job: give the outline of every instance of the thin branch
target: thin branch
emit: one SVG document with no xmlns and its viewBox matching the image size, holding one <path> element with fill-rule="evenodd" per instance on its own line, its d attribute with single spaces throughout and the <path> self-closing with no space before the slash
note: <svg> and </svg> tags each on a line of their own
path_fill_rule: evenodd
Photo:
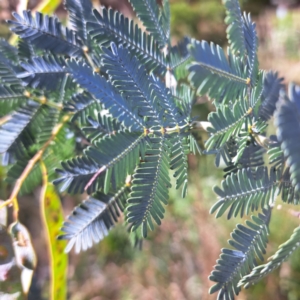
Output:
<svg viewBox="0 0 300 300">
<path fill-rule="evenodd" d="M 30 99 L 43 105 L 48 105 L 50 107 L 56 108 L 57 110 L 61 110 L 63 109 L 63 105 L 61 103 L 57 103 L 50 101 L 44 96 L 38 97 L 31 95 L 29 91 L 25 91 L 24 94 L 25 97 L 30 98 Z"/>
<path fill-rule="evenodd" d="M 85 191 L 89 188 L 99 175 L 107 169 L 107 166 L 102 166 L 93 176 L 86 185 L 84 189 Z"/>
<path fill-rule="evenodd" d="M 89 54 L 89 50 L 87 46 L 84 46 L 83 49 L 84 54 L 87 60 L 95 73 L 100 73 L 100 68 L 96 66 L 95 65 L 90 55 Z"/>
<path fill-rule="evenodd" d="M 0 119 L 0 126 L 1 126 L 7 122 L 11 119 L 11 115 L 7 115 L 1 118 Z"/>
<path fill-rule="evenodd" d="M 8 205 L 9 205 L 13 202 L 9 200 L 6 201 L 3 201 L 0 205 L 0 210 Z"/>
</svg>

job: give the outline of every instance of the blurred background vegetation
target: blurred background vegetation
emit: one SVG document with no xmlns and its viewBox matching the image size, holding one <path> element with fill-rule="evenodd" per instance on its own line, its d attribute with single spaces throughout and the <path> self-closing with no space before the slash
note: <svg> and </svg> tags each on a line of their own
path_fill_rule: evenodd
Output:
<svg viewBox="0 0 300 300">
<path fill-rule="evenodd" d="M 161 226 L 155 230 L 143 244 L 143 250 L 133 249 L 128 239 L 126 228 L 120 225 L 100 244 L 80 255 L 70 254 L 69 277 L 69 300 L 96 300 L 167 299 L 178 300 L 215 299 L 216 295 L 209 296 L 207 292 L 212 283 L 207 278 L 219 255 L 221 247 L 227 247 L 227 239 L 238 220 L 215 219 L 208 211 L 216 199 L 211 187 L 220 183 L 223 175 L 222 170 L 214 168 L 214 158 L 209 156 L 189 156 L 190 181 L 187 199 L 181 199 L 179 191 L 172 190 L 166 217 Z M 297 1 L 243 0 L 243 9 L 251 13 L 256 23 L 259 37 L 259 59 L 261 68 L 277 70 L 288 82 L 292 81 L 300 83 L 300 7 Z M 171 24 L 174 42 L 187 35 L 200 39 L 205 39 L 226 46 L 226 28 L 223 21 L 225 13 L 220 0 L 171 0 Z M 20 198 L 21 220 L 31 232 L 38 259 L 38 263 L 29 298 L 34 300 L 48 299 L 49 272 L 46 248 L 45 232 L 41 224 L 39 209 L 39 189 L 34 194 Z M 257 299 L 284 299 L 293 300 L 300 299 L 300 251 L 293 255 L 291 261 L 285 263 L 269 277 L 250 289 L 242 292 L 238 299 L 252 300 Z M 268 256 L 275 252 L 278 245 L 288 238 L 299 221 L 285 205 L 278 205 L 274 210 L 270 226 L 271 234 Z M 0 37 L 9 38 L 10 34 L 4 20 L 10 18 L 12 11 L 21 9 L 22 3 L 17 0 L 0 0 Z M 121 11 L 128 16 L 135 16 L 126 0 L 101 0 L 101 5 L 110 6 Z M 204 120 L 211 107 L 206 99 L 198 99 L 194 113 Z M 66 216 L 82 198 L 64 195 L 62 199 Z M 1 168 L 0 173 L 0 199 L 6 199 L 10 187 L 4 184 L 5 169 Z M 55 13 L 67 23 L 67 18 L 62 3 Z M 40 1 L 30 0 L 27 7 L 34 9 Z M 100 5 L 100 1 L 93 1 L 96 7 Z"/>
</svg>

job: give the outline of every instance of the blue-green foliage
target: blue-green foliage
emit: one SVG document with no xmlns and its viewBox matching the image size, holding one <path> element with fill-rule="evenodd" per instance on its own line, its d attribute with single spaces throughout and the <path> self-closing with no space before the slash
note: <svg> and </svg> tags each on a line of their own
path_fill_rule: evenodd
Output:
<svg viewBox="0 0 300 300">
<path fill-rule="evenodd" d="M 68 135 L 78 135 L 77 140 L 84 151 L 69 156 L 56 171 L 59 176 L 55 181 L 61 190 L 66 190 L 71 193 L 98 193 L 113 195 L 126 185 L 130 199 L 125 203 L 127 220 L 131 225 L 131 231 L 141 227 L 143 236 L 147 236 L 147 228 L 153 229 L 153 221 L 159 224 L 164 215 L 163 204 L 167 203 L 170 185 L 169 170 L 172 169 L 177 180 L 177 188 L 183 186 L 183 196 L 187 190 L 187 155 L 197 148 L 191 132 L 192 124 L 190 117 L 193 95 L 188 87 L 179 85 L 170 91 L 160 77 L 168 71 L 169 76 L 174 76 L 176 69 L 182 66 L 190 56 L 187 50 L 188 38 L 177 47 L 170 48 L 170 11 L 168 1 L 164 1 L 162 7 L 158 7 L 155 1 L 145 1 L 133 4 L 137 14 L 146 28 L 145 32 L 123 15 L 110 9 L 93 10 L 90 2 L 77 0 L 67 0 L 65 4 L 70 14 L 70 19 L 73 30 L 63 27 L 57 19 L 37 13 L 33 16 L 30 11 L 14 15 L 15 21 L 9 21 L 12 31 L 21 37 L 17 49 L 2 41 L 1 46 L 5 55 L 0 61 L 2 83 L 0 90 L 6 112 L 14 111 L 1 128 L 3 135 L 1 150 L 7 163 L 16 162 L 10 169 L 9 180 L 12 184 L 40 152 L 49 174 L 57 167 L 50 158 L 57 154 L 61 129 L 68 118 L 72 121 L 63 131 L 66 140 Z M 79 223 L 71 239 L 79 234 L 77 249 L 85 249 L 100 239 L 89 240 L 87 246 L 83 245 L 89 231 L 98 229 L 88 225 L 95 217 L 87 218 L 84 226 L 77 216 L 79 208 L 70 217 L 68 224 Z M 41 169 L 38 164 L 32 167 L 24 184 L 23 192 L 28 192 L 40 182 Z M 65 152 L 62 146 L 59 158 L 65 158 Z M 100 221 L 104 218 L 100 213 L 96 217 Z M 7 97 L 12 100 L 6 104 Z M 69 224 L 65 229 L 70 232 Z M 87 225 L 88 231 L 82 229 Z M 113 226 L 111 221 L 108 230 Z"/>
<path fill-rule="evenodd" d="M 22 79 L 22 84 L 25 86 L 30 86 L 33 88 L 44 88 L 50 90 L 55 90 L 59 84 L 62 80 L 66 73 L 65 67 L 65 62 L 63 58 L 50 55 L 39 57 L 33 57 L 31 61 L 20 63 L 24 71 L 17 74 L 17 78 Z"/>
<path fill-rule="evenodd" d="M 230 47 L 233 53 L 237 55 L 241 55 L 242 57 L 246 57 L 247 53 L 246 47 L 246 41 L 244 35 L 244 24 L 241 9 L 238 0 L 227 1 L 225 0 L 223 2 L 226 9 L 226 15 L 225 22 L 228 26 L 226 30 L 228 40 L 230 40 Z"/>
<path fill-rule="evenodd" d="M 169 21 L 170 16 L 170 12 L 168 6 L 169 5 L 168 1 L 164 1 L 164 9 L 160 9 L 157 4 L 156 0 L 130 0 L 130 2 L 140 20 L 144 23 L 143 24 L 147 29 L 153 36 L 155 40 L 161 47 L 163 47 L 169 44 L 170 35 L 170 19 Z"/>
<path fill-rule="evenodd" d="M 4 40 L 0 40 L 0 94 L 0 101 L 1 105 L 0 116 L 2 117 L 14 110 L 20 107 L 22 103 L 27 100 L 24 94 L 24 89 L 20 80 L 16 76 L 18 57 L 17 50 L 11 46 Z"/>
<path fill-rule="evenodd" d="M 218 210 L 216 217 L 220 217 L 229 207 L 228 215 L 228 219 L 239 214 L 243 217 L 244 214 L 248 214 L 253 211 L 266 206 L 273 202 L 276 195 L 277 180 L 275 171 L 271 171 L 269 176 L 267 168 L 259 168 L 255 170 L 255 174 L 260 174 L 255 178 L 250 169 L 243 168 L 232 174 L 227 176 L 225 180 L 222 183 L 222 189 L 216 186 L 214 190 L 220 198 L 218 202 L 211 208 L 211 214 Z"/>
<path fill-rule="evenodd" d="M 82 42 L 74 31 L 62 27 L 61 23 L 54 17 L 45 16 L 37 11 L 34 19 L 30 11 L 23 11 L 23 16 L 21 16 L 16 13 L 13 14 L 16 20 L 14 21 L 10 20 L 7 22 L 11 25 L 10 29 L 15 33 L 18 34 L 21 38 L 40 49 L 46 50 L 56 54 L 63 54 L 77 57 L 83 55 Z"/>
<path fill-rule="evenodd" d="M 164 74 L 166 71 L 166 60 L 154 38 L 150 35 L 148 35 L 139 28 L 133 21 L 123 16 L 122 14 L 111 9 L 102 8 L 102 12 L 101 13 L 96 10 L 94 10 L 95 21 L 88 22 L 88 31 L 93 40 L 100 45 L 106 46 L 112 42 L 116 43 L 118 45 L 123 45 L 134 54 L 149 71 L 153 70 L 158 74 Z"/>
<path fill-rule="evenodd" d="M 91 2 L 89 1 L 80 1 L 66 0 L 65 2 L 65 6 L 69 14 L 69 18 L 72 26 L 77 33 L 77 34 L 82 41 L 85 46 L 86 44 L 88 48 L 91 48 L 93 42 L 91 37 L 88 32 L 88 26 L 87 22 L 90 21 L 95 21 L 95 17 L 94 16 L 91 12 L 93 8 Z"/>
<path fill-rule="evenodd" d="M 300 204 L 300 87 L 291 84 L 288 96 L 277 73 L 260 71 L 257 55 L 258 42 L 255 25 L 248 14 L 242 14 L 238 0 L 225 0 L 228 47 L 227 51 L 212 43 L 185 38 L 176 45 L 171 45 L 170 32 L 170 9 L 168 0 L 163 0 L 161 6 L 154 0 L 130 1 L 145 30 L 119 12 L 104 8 L 96 11 L 87 0 L 65 0 L 72 29 L 64 28 L 56 18 L 26 11 L 20 15 L 14 14 L 15 20 L 9 22 L 12 31 L 20 37 L 16 48 L 0 39 L 0 151 L 3 163 L 9 165 L 7 180 L 12 185 L 22 183 L 20 194 L 30 193 L 40 184 L 45 166 L 50 180 L 54 181 L 60 190 L 75 194 L 88 193 L 87 199 L 74 210 L 63 225 L 60 238 L 70 240 L 67 251 L 75 246 L 77 252 L 89 248 L 107 235 L 122 214 L 135 238 L 146 237 L 155 224 L 161 224 L 168 201 L 172 175 L 175 179 L 177 188 L 182 188 L 182 196 L 186 197 L 188 184 L 188 154 L 200 151 L 194 132 L 202 128 L 208 132 L 204 153 L 216 155 L 216 167 L 224 166 L 224 181 L 214 189 L 219 198 L 210 211 L 220 217 L 227 213 L 227 219 L 257 213 L 246 225 L 238 224 L 229 243 L 235 250 L 224 248 L 210 279 L 217 283 L 211 288 L 210 293 L 219 291 L 218 299 L 233 299 L 243 285 L 247 287 L 274 269 L 298 247 L 298 228 L 267 264 L 257 267 L 258 259 L 263 260 L 267 243 L 268 225 L 276 197 L 280 195 L 285 203 Z M 207 122 L 190 116 L 197 96 L 206 96 L 214 102 L 215 110 L 209 114 Z M 278 136 L 268 136 L 267 126 L 274 115 Z"/>
<path fill-rule="evenodd" d="M 263 88 L 264 88 L 262 98 L 262 104 L 259 109 L 259 115 L 262 119 L 266 121 L 270 119 L 273 115 L 276 108 L 276 103 L 278 102 L 280 94 L 280 91 L 282 91 L 284 87 L 282 83 L 283 79 L 284 78 L 278 78 L 278 73 L 276 73 L 271 71 L 266 74 L 266 75 L 264 79 L 264 83 Z"/>
<path fill-rule="evenodd" d="M 161 219 L 163 218 L 165 210 L 162 204 L 167 204 L 168 198 L 168 190 L 171 186 L 168 172 L 170 167 L 170 148 L 171 146 L 167 138 L 163 136 L 159 136 L 157 137 L 151 137 L 152 148 L 146 151 L 143 161 L 139 166 L 133 176 L 131 192 L 128 201 L 127 212 L 128 210 L 128 220 L 132 225 L 132 229 L 134 230 L 141 226 L 143 236 L 147 236 L 147 228 L 154 229 L 153 220 L 159 225 L 161 224 Z"/>
<path fill-rule="evenodd" d="M 86 64 L 82 63 L 78 63 L 75 61 L 71 61 L 68 63 L 68 67 L 72 73 L 72 76 L 81 87 L 94 96 L 94 98 L 102 104 L 104 108 L 109 110 L 113 117 L 118 119 L 119 122 L 124 124 L 125 127 L 134 131 L 139 130 L 143 130 L 144 124 L 144 120 L 140 117 L 133 111 L 131 109 L 130 105 L 112 85 L 112 84 L 105 79 L 105 77 L 93 72 L 92 68 Z"/>
<path fill-rule="evenodd" d="M 75 251 L 78 252 L 90 248 L 93 244 L 101 241 L 104 237 L 108 235 L 109 231 L 114 225 L 124 210 L 126 199 L 128 196 L 128 188 L 123 187 L 114 194 L 104 194 L 100 192 L 96 193 L 93 197 L 89 197 L 76 207 L 66 222 L 64 222 L 63 227 L 64 234 L 58 237 L 61 239 L 68 239 L 69 241 L 66 251 L 70 251 L 73 246 L 75 246 Z M 89 235 L 89 239 L 85 238 Z"/>
<path fill-rule="evenodd" d="M 270 214 L 277 196 L 281 195 L 282 201 L 299 205 L 300 169 L 299 157 L 300 149 L 299 87 L 291 84 L 289 94 L 285 94 L 282 79 L 274 72 L 264 72 L 259 69 L 257 54 L 258 43 L 255 25 L 251 20 L 250 15 L 242 14 L 238 0 L 223 0 L 226 10 L 227 36 L 230 43 L 226 55 L 222 48 L 213 44 L 209 45 L 206 41 L 191 41 L 190 52 L 193 59 L 189 67 L 189 78 L 198 95 L 207 95 L 216 107 L 216 111 L 210 113 L 208 117 L 209 124 L 207 129 L 209 137 L 205 144 L 207 154 L 216 154 L 216 165 L 225 164 L 225 177 L 220 188 L 215 186 L 215 191 L 220 197 L 211 209 L 211 213 L 216 212 L 216 217 L 220 217 L 226 213 L 228 218 L 247 215 L 255 211 L 268 209 Z M 220 289 L 218 299 L 233 299 L 234 294 L 238 294 L 242 285 L 248 286 L 276 266 L 271 262 L 266 266 L 254 268 L 250 276 L 246 275 L 257 265 L 253 261 L 249 264 L 244 254 L 233 250 L 223 250 L 220 260 L 210 279 L 218 283 L 210 291 L 215 292 Z M 266 135 L 267 122 L 274 116 L 277 129 L 277 137 Z M 296 241 L 294 236 L 285 249 L 291 249 Z M 271 166 L 265 167 L 264 156 L 266 152 Z M 275 260 L 280 264 L 284 257 L 282 249 L 278 252 L 281 259 Z M 239 241 L 250 243 L 251 239 L 248 237 Z M 232 246 L 243 252 L 244 250 L 236 246 L 235 242 L 231 242 Z M 262 258 L 261 253 L 255 254 Z M 260 245 L 257 240 L 254 245 Z"/>
<path fill-rule="evenodd" d="M 192 41 L 190 52 L 194 59 L 189 69 L 189 79 L 196 88 L 198 94 L 207 94 L 212 99 L 219 100 L 220 97 L 224 97 L 223 101 L 229 101 L 240 95 L 243 95 L 243 90 L 247 88 L 247 77 L 246 70 L 242 65 L 240 59 L 229 56 L 232 59 L 228 61 L 222 48 L 219 46 L 212 43 L 210 45 L 205 41 Z M 222 93 L 225 89 L 229 93 Z"/>
<path fill-rule="evenodd" d="M 245 276 L 240 282 L 239 285 L 245 285 L 245 289 L 257 282 L 277 268 L 294 253 L 294 251 L 298 249 L 300 245 L 299 239 L 300 237 L 300 227 L 297 227 L 294 231 L 290 238 L 283 244 L 279 246 L 279 248 L 276 253 L 269 258 L 267 263 L 258 266 L 254 268 L 250 274 Z"/>
<path fill-rule="evenodd" d="M 281 145 L 285 158 L 287 159 L 287 163 L 290 169 L 291 178 L 293 186 L 297 189 L 295 190 L 300 191 L 300 160 L 299 156 L 300 146 L 300 140 L 296 138 L 300 136 L 300 87 L 295 85 L 291 85 L 289 91 L 289 95 L 281 100 L 280 105 L 275 115 L 275 122 L 278 128 L 277 133 L 278 139 L 282 142 Z"/>
<path fill-rule="evenodd" d="M 101 137 L 114 135 L 117 131 L 122 130 L 122 132 L 125 128 L 113 118 L 109 115 L 106 114 L 102 115 L 99 112 L 97 118 L 87 117 L 88 123 L 89 121 L 89 126 L 83 128 L 83 130 L 87 137 L 92 141 L 96 139 Z"/>
<path fill-rule="evenodd" d="M 268 240 L 268 225 L 270 214 L 270 210 L 264 210 L 263 214 L 259 213 L 258 217 L 252 215 L 252 222 L 246 221 L 246 226 L 239 223 L 231 234 L 232 239 L 227 242 L 237 250 L 223 249 L 214 271 L 213 270 L 209 278 L 211 280 L 217 282 L 215 285 L 210 288 L 210 294 L 219 291 L 218 298 L 216 299 L 233 299 L 235 294 L 237 296 L 242 288 L 238 285 L 242 275 L 244 276 L 257 265 L 257 258 L 262 261 L 265 253 Z"/>
<path fill-rule="evenodd" d="M 9 120 L 1 127 L 0 131 L 1 137 L 2 142 L 0 148 L 0 153 L 6 153 L 6 156 L 10 155 L 11 157 L 15 153 L 21 149 L 25 149 L 32 145 L 33 141 L 33 137 L 30 129 L 31 121 L 34 118 L 40 113 L 40 107 L 35 102 L 28 100 L 25 107 L 22 107 L 14 111 L 9 118 Z"/>
<path fill-rule="evenodd" d="M 255 179 L 256 177 L 256 167 L 260 167 L 264 165 L 264 161 L 263 156 L 266 151 L 265 149 L 259 146 L 254 144 L 250 144 L 244 149 L 243 153 L 239 159 L 235 160 L 231 159 L 237 157 L 237 152 L 232 153 L 232 154 L 226 164 L 227 166 L 228 167 L 224 168 L 225 176 L 226 178 L 226 174 L 230 174 L 233 172 L 237 172 L 239 169 L 250 168 L 250 171 L 254 177 Z"/>
<path fill-rule="evenodd" d="M 172 94 L 157 78 L 148 75 L 145 68 L 122 46 L 117 47 L 113 42 L 110 50 L 103 49 L 101 69 L 108 75 L 109 81 L 100 75 L 93 73 L 91 68 L 86 64 L 81 64 L 71 61 L 68 65 L 74 79 L 105 107 L 114 118 L 122 125 L 122 129 L 104 137 L 100 134 L 98 138 L 93 138 L 93 145 L 84 150 L 84 155 L 64 163 L 64 170 L 59 170 L 61 177 L 55 181 L 70 192 L 76 192 L 86 190 L 90 193 L 96 192 L 102 184 L 104 193 L 117 189 L 124 184 L 127 176 L 132 174 L 132 187 L 128 202 L 128 222 L 132 223 L 132 231 L 141 226 L 143 235 L 147 236 L 147 228 L 153 229 L 153 219 L 158 225 L 163 217 L 164 210 L 162 203 L 166 204 L 168 199 L 168 188 L 170 188 L 169 169 L 174 169 L 178 188 L 183 185 L 183 196 L 187 192 L 187 167 L 186 156 L 191 150 L 190 144 L 194 142 L 188 133 L 189 125 L 189 117 L 185 111 L 189 106 L 177 106 Z M 101 121 L 101 131 L 109 130 L 109 123 Z M 93 125 L 98 126 L 94 121 L 90 120 Z M 175 128 L 169 133 L 168 128 Z M 80 167 L 82 172 L 78 174 Z"/>
</svg>

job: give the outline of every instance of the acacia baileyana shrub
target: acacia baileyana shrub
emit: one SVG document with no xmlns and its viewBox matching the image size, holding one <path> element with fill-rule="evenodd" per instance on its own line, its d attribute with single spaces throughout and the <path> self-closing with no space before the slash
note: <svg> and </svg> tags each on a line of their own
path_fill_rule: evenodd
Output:
<svg viewBox="0 0 300 300">
<path fill-rule="evenodd" d="M 218 299 L 232 299 L 241 289 L 255 283 L 276 268 L 299 247 L 300 229 L 296 228 L 292 235 L 266 263 L 262 263 L 268 242 L 268 226 L 275 201 L 279 195 L 282 201 L 299 205 L 300 193 L 300 88 L 292 83 L 287 94 L 278 73 L 259 69 L 257 54 L 258 42 L 255 25 L 249 15 L 241 13 L 238 0 L 225 0 L 228 47 L 226 51 L 219 46 L 205 41 L 198 41 L 187 37 L 172 47 L 170 36 L 170 10 L 168 0 L 164 0 L 161 7 L 154 0 L 129 0 L 143 27 L 114 10 L 103 8 L 96 11 L 88 0 L 66 0 L 65 5 L 69 15 L 71 29 L 63 27 L 56 17 L 25 11 L 8 22 L 11 30 L 20 37 L 15 47 L 3 40 L 0 44 L 0 148 L 3 164 L 8 166 L 7 179 L 14 189 L 2 208 L 12 203 L 14 210 L 14 221 L 18 223 L 18 205 L 17 196 L 28 193 L 41 184 L 47 187 L 53 180 L 59 191 L 75 194 L 87 193 L 87 197 L 71 214 L 63 224 L 59 239 L 68 239 L 67 252 L 74 246 L 77 252 L 85 250 L 103 239 L 122 215 L 137 243 L 162 222 L 171 187 L 170 176 L 175 176 L 176 189 L 181 189 L 184 198 L 188 190 L 188 154 L 199 152 L 216 155 L 216 166 L 225 165 L 224 179 L 219 187 L 214 188 L 218 198 L 210 211 L 220 217 L 227 213 L 227 219 L 252 215 L 244 224 L 237 224 L 229 239 L 230 249 L 222 249 L 220 257 L 209 278 L 215 282 L 209 293 L 219 292 Z M 210 113 L 207 120 L 199 121 L 191 117 L 192 107 L 197 95 L 206 95 L 215 107 L 215 111 Z M 202 131 L 208 131 L 209 137 L 201 151 L 194 134 Z M 267 125 L 274 120 L 277 135 L 267 136 Z M 43 195 L 47 212 L 51 202 L 46 191 Z M 46 224 L 52 218 L 45 216 Z"/>
</svg>

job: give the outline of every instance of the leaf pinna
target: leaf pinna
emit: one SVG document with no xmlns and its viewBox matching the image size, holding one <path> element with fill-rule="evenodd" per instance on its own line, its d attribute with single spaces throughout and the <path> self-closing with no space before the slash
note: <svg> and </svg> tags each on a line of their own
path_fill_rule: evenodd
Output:
<svg viewBox="0 0 300 300">
<path fill-rule="evenodd" d="M 59 239 L 68 239 L 69 241 L 66 251 L 67 253 L 75 244 L 75 250 L 77 253 L 90 247 L 95 243 L 97 243 L 103 239 L 109 232 L 109 231 L 117 221 L 124 209 L 126 198 L 128 194 L 128 188 L 123 187 L 113 194 L 111 193 L 106 195 L 99 192 L 85 200 L 83 203 L 76 207 L 62 227 L 63 235 L 59 236 Z M 86 243 L 86 236 L 89 235 L 88 243 Z"/>
<path fill-rule="evenodd" d="M 234 295 L 238 295 L 241 289 L 238 285 L 240 278 L 248 273 L 251 269 L 257 265 L 257 257 L 261 260 L 263 260 L 263 254 L 267 253 L 265 251 L 268 240 L 268 223 L 270 214 L 270 210 L 265 210 L 257 217 L 252 215 L 252 221 L 246 221 L 246 226 L 238 224 L 236 228 L 231 235 L 232 239 L 227 242 L 237 250 L 223 249 L 214 271 L 210 275 L 209 279 L 217 283 L 209 289 L 210 294 L 219 291 L 217 300 L 233 299 Z"/>
<path fill-rule="evenodd" d="M 15 13 L 13 15 L 17 21 L 7 21 L 11 25 L 10 29 L 24 40 L 41 49 L 49 51 L 56 54 L 63 54 L 77 57 L 82 56 L 83 52 L 81 42 L 74 31 L 62 27 L 61 23 L 54 17 L 45 16 L 37 11 L 34 19 L 30 11 L 24 11 L 22 16 Z"/>
</svg>

